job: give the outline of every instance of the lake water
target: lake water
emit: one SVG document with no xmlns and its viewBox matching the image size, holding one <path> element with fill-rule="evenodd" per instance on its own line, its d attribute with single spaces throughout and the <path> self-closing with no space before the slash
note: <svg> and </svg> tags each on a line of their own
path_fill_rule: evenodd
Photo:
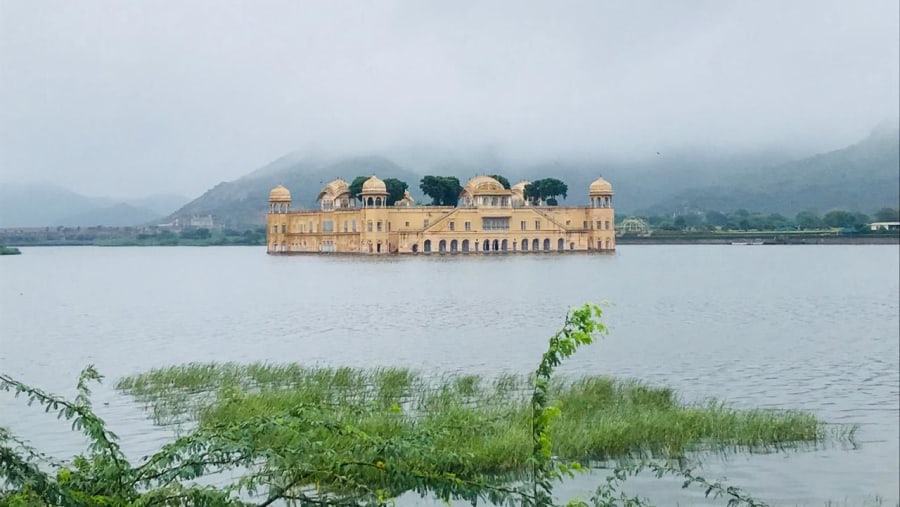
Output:
<svg viewBox="0 0 900 507">
<path fill-rule="evenodd" d="M 193 361 L 261 361 L 350 366 L 404 365 L 431 372 L 529 372 L 535 367 L 551 333 L 559 327 L 567 309 L 585 302 L 608 302 L 603 316 L 611 331 L 606 339 L 582 350 L 562 368 L 565 373 L 607 374 L 675 387 L 687 402 L 715 397 L 737 407 L 797 408 L 811 411 L 829 423 L 859 424 L 856 445 L 826 445 L 813 450 L 703 457 L 706 477 L 722 477 L 777 505 L 858 505 L 882 497 L 888 506 L 898 502 L 900 387 L 900 248 L 893 246 L 697 246 L 621 246 L 615 255 L 552 255 L 437 257 L 266 256 L 262 247 L 188 248 L 24 248 L 21 256 L 0 258 L 0 371 L 59 394 L 71 395 L 79 369 L 93 363 L 109 380 L 95 391 L 98 411 L 123 439 L 125 450 L 136 458 L 156 450 L 172 433 L 152 425 L 138 405 L 109 388 L 115 379 L 154 367 Z M 0 422 L 52 454 L 66 456 L 81 448 L 66 425 L 0 393 Z M 705 504 L 701 492 L 681 492 L 677 482 L 636 481 L 630 491 L 645 494 L 661 504 Z M 574 493 L 590 490 L 584 479 L 569 487 Z"/>
</svg>

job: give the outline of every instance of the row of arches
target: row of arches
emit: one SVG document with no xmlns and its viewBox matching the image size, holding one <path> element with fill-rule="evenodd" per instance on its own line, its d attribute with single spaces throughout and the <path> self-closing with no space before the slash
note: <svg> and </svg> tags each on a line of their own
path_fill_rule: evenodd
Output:
<svg viewBox="0 0 900 507">
<path fill-rule="evenodd" d="M 531 238 L 533 239 L 524 238 L 520 241 L 504 239 L 489 239 L 472 241 L 465 239 L 460 241 L 455 239 L 434 241 L 427 239 L 422 243 L 422 253 L 429 253 L 436 252 L 443 253 L 462 253 L 479 252 L 483 253 L 516 251 L 527 252 L 541 252 L 575 250 L 575 242 L 570 242 L 567 246 L 564 239 L 558 238 L 555 243 L 549 238 Z M 415 243 L 412 247 L 412 253 L 419 253 L 419 245 Z M 611 247 L 610 240 L 606 239 L 606 250 Z M 603 249 L 603 243 L 598 241 L 597 249 Z"/>
</svg>

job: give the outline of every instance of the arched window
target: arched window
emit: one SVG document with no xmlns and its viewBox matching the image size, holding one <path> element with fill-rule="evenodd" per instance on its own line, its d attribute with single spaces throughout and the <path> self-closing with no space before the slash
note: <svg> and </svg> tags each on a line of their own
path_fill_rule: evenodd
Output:
<svg viewBox="0 0 900 507">
<path fill-rule="evenodd" d="M 452 240 L 450 244 L 450 248 L 451 252 L 456 253 L 458 250 L 458 242 L 455 238 L 454 240 Z"/>
<path fill-rule="evenodd" d="M 470 249 L 469 241 L 470 240 L 466 239 L 462 241 L 462 252 L 467 253 L 471 250 Z"/>
<path fill-rule="evenodd" d="M 490 240 L 485 239 L 483 243 L 482 250 L 484 252 L 490 251 Z"/>
<path fill-rule="evenodd" d="M 561 237 L 558 241 L 558 245 L 557 246 L 558 251 L 564 251 L 565 247 L 565 243 L 563 239 Z"/>
<path fill-rule="evenodd" d="M 446 240 L 440 240 L 439 243 L 439 252 L 446 252 L 446 245 L 447 247 Z"/>
<path fill-rule="evenodd" d="M 543 250 L 545 251 L 549 251 L 551 243 L 549 238 L 545 238 L 543 244 Z"/>
<path fill-rule="evenodd" d="M 532 242 L 532 250 L 537 251 L 539 251 L 540 247 L 540 244 L 539 239 L 535 238 Z"/>
<path fill-rule="evenodd" d="M 426 253 L 430 253 L 431 251 L 431 240 L 425 240 L 424 243 L 424 252 Z"/>
<path fill-rule="evenodd" d="M 524 251 L 528 251 L 529 249 L 529 243 L 527 239 L 523 239 L 521 242 L 521 250 Z"/>
<path fill-rule="evenodd" d="M 492 250 L 494 251 L 498 251 L 499 249 L 499 244 L 498 240 L 494 239 L 492 245 Z"/>
<path fill-rule="evenodd" d="M 503 239 L 500 245 L 501 252 L 502 251 L 507 251 L 508 249 L 508 241 L 507 239 Z"/>
</svg>

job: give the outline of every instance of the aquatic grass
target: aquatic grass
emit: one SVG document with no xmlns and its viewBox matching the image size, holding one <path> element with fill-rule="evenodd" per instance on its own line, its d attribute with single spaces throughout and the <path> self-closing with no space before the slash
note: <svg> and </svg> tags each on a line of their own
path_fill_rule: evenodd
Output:
<svg viewBox="0 0 900 507">
<path fill-rule="evenodd" d="M 515 476 L 525 470 L 532 451 L 529 399 L 533 383 L 533 377 L 506 374 L 493 378 L 462 374 L 431 377 L 407 368 L 334 368 L 256 363 L 248 365 L 228 364 L 191 364 L 158 369 L 120 380 L 116 387 L 147 404 L 159 423 L 180 416 L 203 427 L 281 413 L 299 406 L 313 406 L 337 425 L 351 424 L 367 434 L 387 439 L 403 436 L 426 441 L 450 468 L 475 466 L 480 473 Z M 562 414 L 552 422 L 551 435 L 557 458 L 587 463 L 639 455 L 680 456 L 689 451 L 768 450 L 821 442 L 830 436 L 839 439 L 852 439 L 853 427 L 837 426 L 829 433 L 828 426 L 807 412 L 757 409 L 737 410 L 714 400 L 702 403 L 683 403 L 673 389 L 599 376 L 553 380 L 549 393 Z M 260 445 L 295 446 L 300 436 L 271 431 L 259 437 Z M 323 432 L 316 437 L 336 448 L 353 444 L 351 439 L 337 440 Z"/>
</svg>

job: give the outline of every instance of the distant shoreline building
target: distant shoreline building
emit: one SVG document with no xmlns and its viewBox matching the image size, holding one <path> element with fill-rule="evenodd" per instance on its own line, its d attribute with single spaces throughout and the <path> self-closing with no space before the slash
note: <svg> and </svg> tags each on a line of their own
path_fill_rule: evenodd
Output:
<svg viewBox="0 0 900 507">
<path fill-rule="evenodd" d="M 610 252 L 615 250 L 615 223 L 612 185 L 601 177 L 589 187 L 590 205 L 578 207 L 534 206 L 524 197 L 525 180 L 508 189 L 495 179 L 487 176 L 476 176 L 463 187 L 458 206 L 416 206 L 408 192 L 394 205 L 388 207 L 388 193 L 384 182 L 373 175 L 363 184 L 360 201 L 349 193 L 349 183 L 340 179 L 328 183 L 318 195 L 319 209 L 291 210 L 291 193 L 280 184 L 270 192 L 267 220 L 267 252 L 271 254 L 326 253 L 356 253 L 377 255 L 430 253 L 453 254 L 559 252 Z"/>
</svg>

